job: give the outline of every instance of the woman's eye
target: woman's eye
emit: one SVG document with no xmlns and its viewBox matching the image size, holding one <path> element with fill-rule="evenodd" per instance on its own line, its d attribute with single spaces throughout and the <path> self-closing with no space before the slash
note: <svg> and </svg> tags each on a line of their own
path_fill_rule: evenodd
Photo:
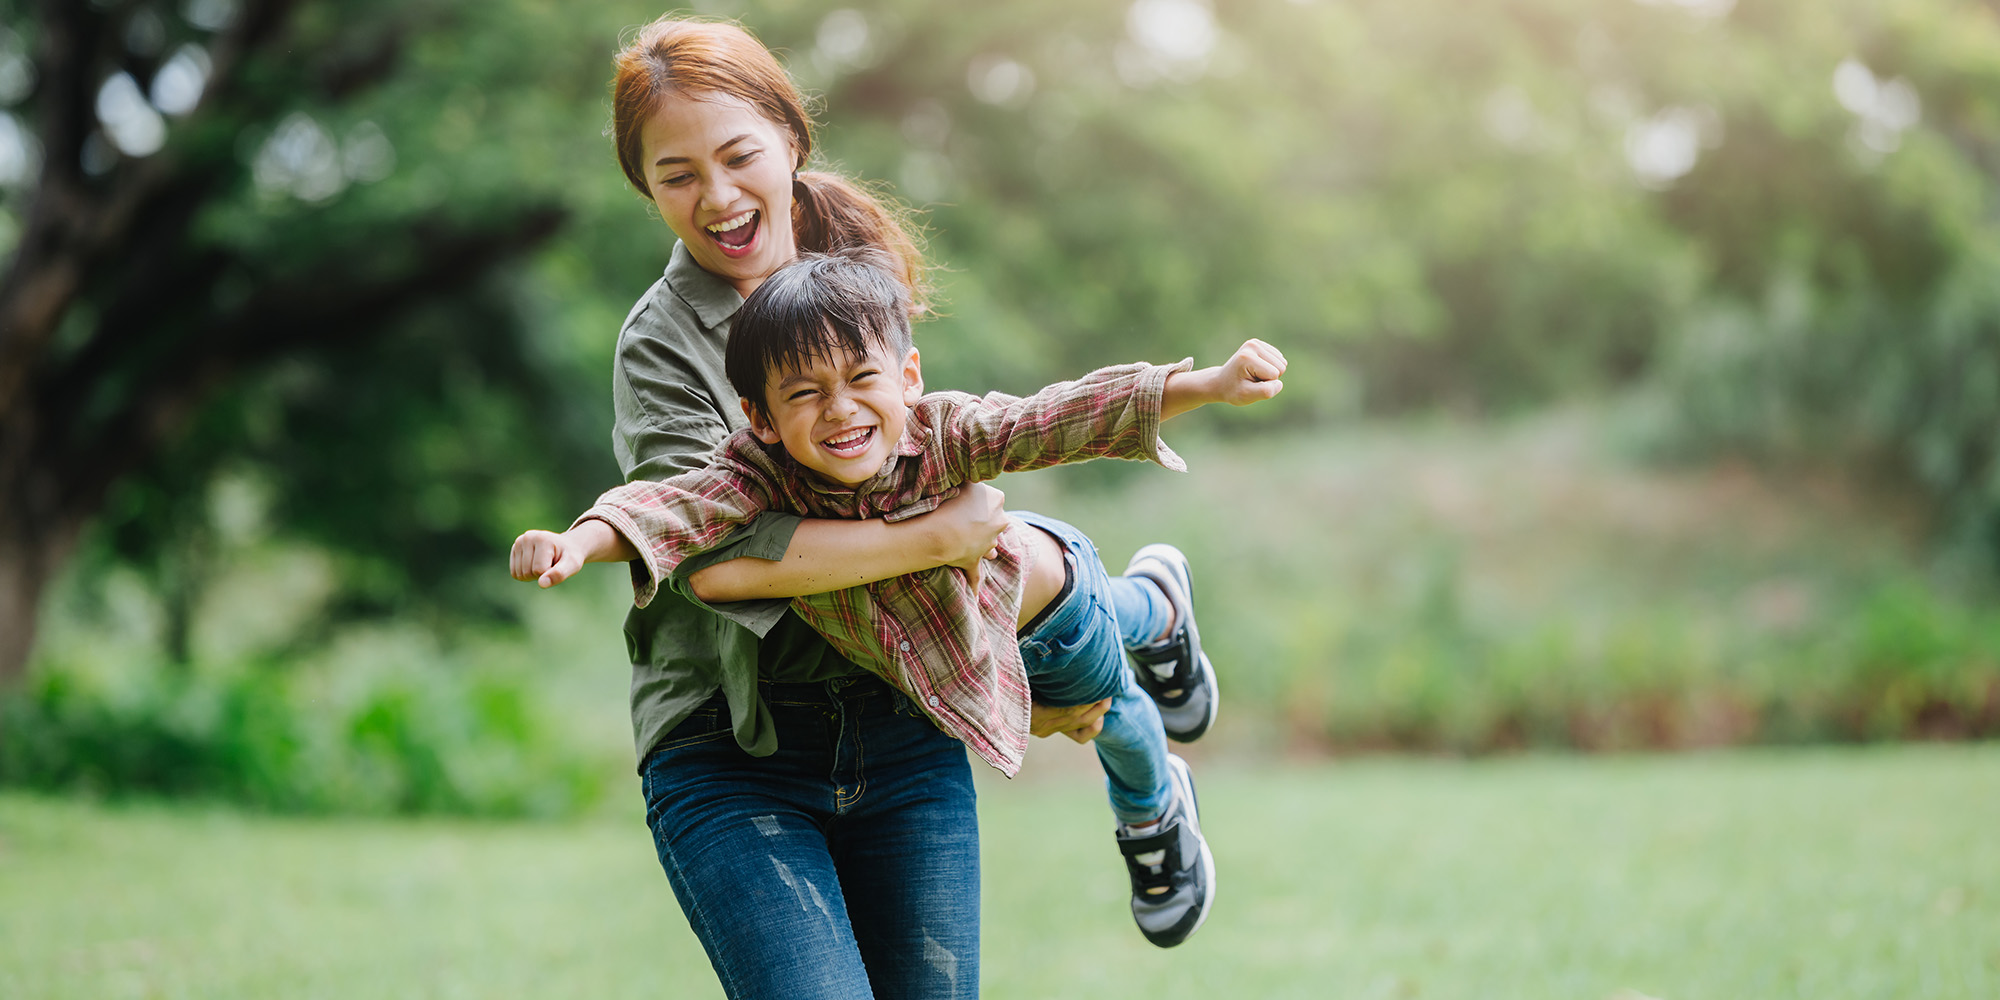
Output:
<svg viewBox="0 0 2000 1000">
<path fill-rule="evenodd" d="M 692 180 L 692 174 L 686 173 L 682 173 L 669 176 L 660 181 L 662 186 L 673 187 L 681 186 Z"/>
<path fill-rule="evenodd" d="M 758 150 L 752 150 L 738 154 L 729 161 L 731 166 L 739 167 L 747 164 L 751 162 L 762 152 Z"/>
</svg>

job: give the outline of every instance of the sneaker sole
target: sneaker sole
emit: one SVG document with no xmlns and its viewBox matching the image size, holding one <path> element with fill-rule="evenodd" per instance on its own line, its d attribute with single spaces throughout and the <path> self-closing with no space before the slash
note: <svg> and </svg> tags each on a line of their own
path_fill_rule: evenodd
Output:
<svg viewBox="0 0 2000 1000">
<path fill-rule="evenodd" d="M 1217 889 L 1213 856 L 1205 837 L 1201 833 L 1198 796 L 1191 775 L 1184 760 L 1177 755 L 1169 755 L 1170 766 L 1175 770 L 1176 780 L 1183 783 L 1189 795 L 1192 807 L 1190 818 L 1200 845 L 1200 862 L 1207 891 L 1194 924 L 1178 944 L 1197 933 L 1205 923 L 1216 896 Z"/>
</svg>

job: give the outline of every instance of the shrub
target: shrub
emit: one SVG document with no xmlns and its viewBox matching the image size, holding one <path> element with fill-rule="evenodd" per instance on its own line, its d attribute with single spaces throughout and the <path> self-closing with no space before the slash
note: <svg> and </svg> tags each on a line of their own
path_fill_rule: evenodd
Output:
<svg viewBox="0 0 2000 1000">
<path fill-rule="evenodd" d="M 599 796 L 601 774 L 576 750 L 561 743 L 521 686 L 490 677 L 468 678 L 440 669 L 371 675 L 337 694 L 314 675 L 260 664 L 229 670 L 149 669 L 104 673 L 82 663 L 46 662 L 18 689 L 0 698 L 0 784 L 111 795 L 212 796 L 281 811 L 552 816 L 573 812 Z"/>
</svg>

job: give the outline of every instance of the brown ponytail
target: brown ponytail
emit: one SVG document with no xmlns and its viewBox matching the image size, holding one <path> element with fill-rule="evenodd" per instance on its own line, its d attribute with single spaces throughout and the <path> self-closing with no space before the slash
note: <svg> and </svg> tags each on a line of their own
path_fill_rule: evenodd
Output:
<svg viewBox="0 0 2000 1000">
<path fill-rule="evenodd" d="M 925 262 L 900 206 L 887 197 L 877 195 L 856 182 L 833 172 L 801 171 L 793 184 L 795 237 L 800 251 L 829 254 L 851 249 L 873 249 L 886 254 L 894 265 L 892 269 L 908 291 L 913 315 L 925 311 L 928 292 Z"/>
<path fill-rule="evenodd" d="M 770 51 L 738 24 L 667 16 L 646 25 L 614 59 L 612 134 L 616 154 L 627 179 L 642 196 L 653 197 L 644 170 L 641 131 L 669 94 L 727 94 L 747 103 L 789 135 L 794 149 L 794 230 L 800 251 L 827 252 L 853 247 L 872 247 L 890 255 L 919 312 L 928 291 L 927 267 L 905 211 L 890 198 L 836 173 L 802 170 L 813 150 L 812 123 L 798 90 Z"/>
</svg>

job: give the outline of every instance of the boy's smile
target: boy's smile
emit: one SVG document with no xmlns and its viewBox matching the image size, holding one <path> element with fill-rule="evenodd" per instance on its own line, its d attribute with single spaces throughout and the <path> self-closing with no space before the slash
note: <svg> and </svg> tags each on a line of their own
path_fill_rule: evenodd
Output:
<svg viewBox="0 0 2000 1000">
<path fill-rule="evenodd" d="M 918 354 L 914 348 L 898 363 L 888 359 L 890 349 L 874 342 L 863 356 L 840 350 L 833 359 L 813 358 L 800 369 L 766 372 L 767 417 L 745 399 L 743 404 L 755 435 L 766 444 L 782 443 L 795 460 L 825 478 L 850 486 L 866 482 L 879 472 L 901 442 L 910 407 L 922 396 L 922 381 Z"/>
</svg>

